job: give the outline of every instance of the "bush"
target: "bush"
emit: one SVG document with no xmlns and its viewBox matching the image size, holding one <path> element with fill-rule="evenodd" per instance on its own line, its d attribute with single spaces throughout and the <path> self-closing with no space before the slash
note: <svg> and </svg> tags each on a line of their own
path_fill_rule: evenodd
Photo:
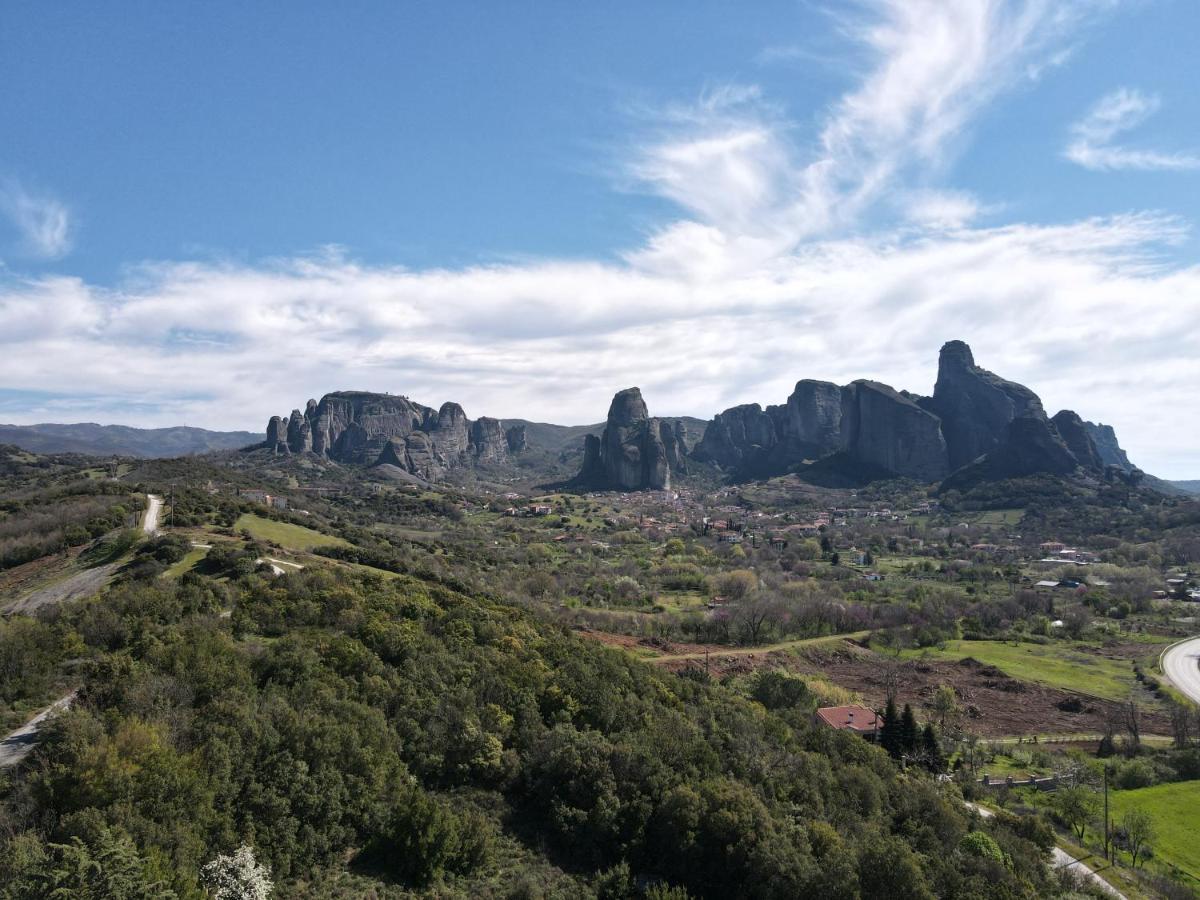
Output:
<svg viewBox="0 0 1200 900">
<path fill-rule="evenodd" d="M 466 874 L 485 864 L 491 854 L 492 834 L 487 820 L 478 812 L 455 813 L 447 804 L 422 790 L 413 788 L 397 800 L 383 830 L 369 845 L 364 854 L 366 858 L 399 880 L 415 887 L 426 887 L 446 874 Z"/>
<path fill-rule="evenodd" d="M 963 836 L 959 843 L 959 850 L 966 855 L 977 858 L 985 859 L 1004 864 L 1005 860 L 1004 854 L 1000 847 L 992 837 L 985 832 L 973 831 Z"/>
</svg>

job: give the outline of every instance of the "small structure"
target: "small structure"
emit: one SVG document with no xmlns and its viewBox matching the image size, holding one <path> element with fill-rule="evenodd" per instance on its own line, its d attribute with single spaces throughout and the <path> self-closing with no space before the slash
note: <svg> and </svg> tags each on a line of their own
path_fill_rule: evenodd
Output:
<svg viewBox="0 0 1200 900">
<path fill-rule="evenodd" d="M 814 715 L 814 723 L 838 730 L 846 730 L 854 732 L 870 740 L 876 740 L 884 721 L 876 712 L 861 705 L 841 706 L 818 708 Z"/>
</svg>

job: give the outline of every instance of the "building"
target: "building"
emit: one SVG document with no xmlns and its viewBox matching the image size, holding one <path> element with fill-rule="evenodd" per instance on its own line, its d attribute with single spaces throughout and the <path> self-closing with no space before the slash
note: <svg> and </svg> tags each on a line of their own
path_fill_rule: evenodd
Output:
<svg viewBox="0 0 1200 900">
<path fill-rule="evenodd" d="M 852 731 L 874 741 L 883 725 L 883 720 L 874 711 L 860 705 L 849 705 L 847 706 L 826 707 L 817 709 L 814 715 L 814 723 L 835 729 Z"/>
</svg>

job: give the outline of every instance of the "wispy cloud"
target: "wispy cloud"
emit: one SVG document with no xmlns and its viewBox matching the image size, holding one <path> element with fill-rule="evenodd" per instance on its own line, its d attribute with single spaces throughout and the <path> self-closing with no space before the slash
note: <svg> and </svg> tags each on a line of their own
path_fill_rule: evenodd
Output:
<svg viewBox="0 0 1200 900">
<path fill-rule="evenodd" d="M 1160 98 L 1129 88 L 1121 88 L 1100 99 L 1085 116 L 1071 127 L 1071 139 L 1064 152 L 1066 158 L 1086 168 L 1098 171 L 1127 170 L 1162 171 L 1200 169 L 1200 156 L 1193 153 L 1169 153 L 1148 149 L 1131 148 L 1114 143 L 1116 137 L 1132 130 L 1159 110 L 1161 103 Z"/>
<path fill-rule="evenodd" d="M 838 26 L 853 39 L 866 66 L 857 86 L 834 103 L 824 117 L 814 141 L 796 142 L 796 124 L 785 120 L 750 87 L 731 89 L 732 102 L 714 103 L 706 96 L 687 116 L 670 109 L 661 135 L 641 147 L 630 168 L 644 186 L 682 206 L 694 219 L 670 224 L 630 260 L 636 264 L 681 270 L 696 239 L 723 252 L 726 265 L 759 265 L 766 256 L 794 249 L 799 243 L 851 229 L 906 173 L 937 171 L 944 166 L 976 115 L 996 94 L 1061 62 L 1074 27 L 1091 12 L 1112 5 L 1106 0 L 871 0 L 855 7 L 855 17 L 843 17 Z"/>
<path fill-rule="evenodd" d="M 61 201 L 47 194 L 31 191 L 14 178 L 0 180 L 0 214 L 8 218 L 20 235 L 22 253 L 44 259 L 58 259 L 70 251 L 72 239 L 72 223 L 69 211 Z"/>
</svg>

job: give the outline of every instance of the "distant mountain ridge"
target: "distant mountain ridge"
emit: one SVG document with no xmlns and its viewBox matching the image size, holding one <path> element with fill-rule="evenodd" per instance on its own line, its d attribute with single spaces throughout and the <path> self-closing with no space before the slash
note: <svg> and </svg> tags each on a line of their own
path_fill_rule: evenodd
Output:
<svg viewBox="0 0 1200 900">
<path fill-rule="evenodd" d="M 146 429 L 120 425 L 101 425 L 94 423 L 59 424 L 44 423 L 29 426 L 0 425 L 0 444 L 10 444 L 35 453 L 77 453 L 94 456 L 129 456 L 143 458 L 167 458 L 193 455 L 215 451 L 238 449 L 261 441 L 261 435 L 243 431 L 222 432 L 186 426 Z"/>
</svg>

